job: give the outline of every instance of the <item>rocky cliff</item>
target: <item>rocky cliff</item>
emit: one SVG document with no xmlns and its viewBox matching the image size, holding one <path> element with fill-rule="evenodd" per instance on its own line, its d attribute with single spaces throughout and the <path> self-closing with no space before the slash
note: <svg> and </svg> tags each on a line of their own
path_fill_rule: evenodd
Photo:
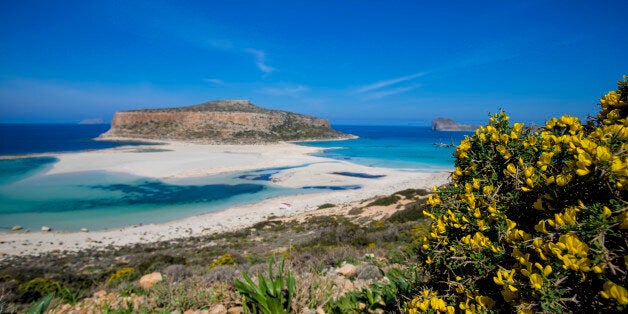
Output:
<svg viewBox="0 0 628 314">
<path fill-rule="evenodd" d="M 299 140 L 332 139 L 348 138 L 351 136 L 336 131 L 331 128 L 328 120 L 284 111 L 264 109 L 256 106 L 245 100 L 222 100 L 208 102 L 192 106 L 162 109 L 147 109 L 116 112 L 111 124 L 111 129 L 99 137 L 104 138 L 119 138 L 162 139 L 209 142 L 210 143 L 237 143 L 244 144 Z"/>
<path fill-rule="evenodd" d="M 477 128 L 477 126 L 461 124 L 456 122 L 452 119 L 448 118 L 435 118 L 432 123 L 432 130 L 441 131 L 475 131 Z"/>
</svg>

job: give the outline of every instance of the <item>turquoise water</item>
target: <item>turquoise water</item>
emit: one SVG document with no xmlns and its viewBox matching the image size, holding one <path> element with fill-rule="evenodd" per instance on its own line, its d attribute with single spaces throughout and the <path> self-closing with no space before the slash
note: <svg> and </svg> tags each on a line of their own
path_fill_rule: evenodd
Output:
<svg viewBox="0 0 628 314">
<path fill-rule="evenodd" d="M 340 126 L 333 127 L 342 132 L 359 136 L 357 139 L 338 141 L 310 142 L 298 143 L 302 145 L 327 148 L 324 152 L 317 154 L 320 156 L 342 160 L 369 166 L 399 168 L 409 169 L 417 171 L 439 171 L 453 169 L 454 160 L 453 155 L 454 147 L 439 147 L 434 143 L 452 144 L 456 145 L 467 135 L 471 135 L 471 132 L 446 132 L 432 131 L 430 127 L 411 126 Z"/>
<path fill-rule="evenodd" d="M 124 226 L 153 223 L 160 223 L 239 205 L 253 203 L 278 196 L 328 191 L 361 189 L 360 185 L 334 186 L 309 185 L 296 190 L 269 185 L 269 180 L 272 175 L 290 167 L 263 169 L 226 175 L 174 180 L 161 180 L 138 177 L 120 173 L 100 172 L 83 172 L 47 175 L 46 171 L 58 160 L 52 157 L 35 158 L 0 159 L 0 231 L 7 231 L 15 225 L 20 225 L 27 229 L 36 230 L 45 225 L 57 230 L 78 230 L 83 227 L 95 230 L 118 228 Z M 401 168 L 411 171 L 439 171 L 453 168 L 453 148 L 441 148 L 433 145 L 440 142 L 457 144 L 468 132 L 434 132 L 424 127 L 337 126 L 338 130 L 360 136 L 355 140 L 301 143 L 305 145 L 329 148 L 318 155 L 370 166 Z M 53 150 L 61 149 L 67 151 L 99 148 L 92 147 L 93 143 L 85 140 L 94 136 L 98 128 L 69 126 L 47 126 L 37 125 L 34 129 L 25 133 L 34 136 L 49 130 L 56 140 L 47 147 Z M 3 152 L 38 153 L 44 148 L 36 144 L 38 140 L 26 138 L 21 140 L 30 144 L 19 144 L 17 148 L 5 142 Z M 337 175 L 362 176 L 369 178 L 367 174 L 355 173 L 340 173 Z"/>
<path fill-rule="evenodd" d="M 0 160 L 0 169 L 16 169 L 26 164 L 33 166 L 28 173 L 18 177 L 14 171 L 0 171 L 0 230 L 7 231 L 16 224 L 31 230 L 37 230 L 44 225 L 59 230 L 78 230 L 84 227 L 95 230 L 131 225 L 165 222 L 198 214 L 220 210 L 232 206 L 257 202 L 277 196 L 309 192 L 296 189 L 282 188 L 270 185 L 264 181 L 255 181 L 239 177 L 265 172 L 261 171 L 256 172 L 188 179 L 168 180 L 159 180 L 101 171 L 46 175 L 45 170 L 57 160 L 53 158 L 29 158 L 21 159 Z"/>
</svg>

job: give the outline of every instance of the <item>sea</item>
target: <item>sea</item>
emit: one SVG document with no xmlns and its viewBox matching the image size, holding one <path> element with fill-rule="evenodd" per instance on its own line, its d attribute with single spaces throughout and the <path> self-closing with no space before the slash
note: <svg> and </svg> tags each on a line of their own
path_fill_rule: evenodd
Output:
<svg viewBox="0 0 628 314">
<path fill-rule="evenodd" d="M 307 186 L 300 188 L 283 188 L 270 184 L 270 176 L 287 168 L 273 168 L 194 178 L 165 180 L 101 171 L 80 172 L 49 175 L 47 171 L 57 160 L 52 153 L 95 150 L 127 145 L 143 145 L 147 143 L 130 142 L 94 141 L 95 137 L 108 130 L 109 125 L 15 124 L 0 124 L 0 232 L 9 232 L 12 227 L 18 225 L 30 230 L 37 230 L 42 226 L 49 226 L 57 230 L 77 231 L 81 229 L 100 230 L 152 223 L 161 223 L 208 212 L 217 211 L 234 206 L 254 203 L 279 196 L 320 192 L 326 190 L 359 189 L 359 186 Z M 357 139 L 334 141 L 304 142 L 296 144 L 325 148 L 318 156 L 347 161 L 368 166 L 397 168 L 403 171 L 436 172 L 453 169 L 453 147 L 444 147 L 458 144 L 469 132 L 438 132 L 422 126 L 378 126 L 334 125 L 336 130 L 358 136 Z"/>
</svg>

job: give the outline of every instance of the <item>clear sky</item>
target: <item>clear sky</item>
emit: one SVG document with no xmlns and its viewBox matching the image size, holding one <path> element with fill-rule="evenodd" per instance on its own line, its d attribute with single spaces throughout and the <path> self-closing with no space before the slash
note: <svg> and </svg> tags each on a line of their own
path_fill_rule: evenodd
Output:
<svg viewBox="0 0 628 314">
<path fill-rule="evenodd" d="M 109 122 L 116 110 L 190 105 L 217 99 L 248 99 L 262 107 L 286 110 L 328 118 L 334 124 L 409 124 L 428 125 L 434 117 L 443 116 L 469 123 L 485 123 L 488 113 L 504 108 L 514 120 L 540 123 L 552 116 L 570 113 L 583 118 L 597 112 L 597 98 L 616 87 L 615 82 L 628 72 L 628 1 L 322 1 L 129 1 L 60 1 L 0 0 L 0 122 L 35 122 L 72 123 L 91 118 L 101 118 Z"/>
</svg>

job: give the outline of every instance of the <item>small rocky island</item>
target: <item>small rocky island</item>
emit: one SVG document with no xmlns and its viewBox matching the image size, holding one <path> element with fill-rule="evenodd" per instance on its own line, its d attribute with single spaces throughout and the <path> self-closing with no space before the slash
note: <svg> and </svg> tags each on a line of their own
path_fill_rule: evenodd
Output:
<svg viewBox="0 0 628 314">
<path fill-rule="evenodd" d="M 447 118 L 435 118 L 432 123 L 432 130 L 439 131 L 474 131 L 479 127 L 477 126 L 469 125 L 457 123 L 453 119 Z"/>
<path fill-rule="evenodd" d="M 332 129 L 328 120 L 285 111 L 265 109 L 254 105 L 249 100 L 217 100 L 191 106 L 174 108 L 158 109 L 146 109 L 116 112 L 112 121 L 110 130 L 99 137 L 103 139 L 122 139 L 126 138 L 164 140 L 178 140 L 211 143 L 249 144 L 269 143 L 283 141 L 315 140 L 326 139 L 342 139 L 354 137 Z"/>
</svg>

